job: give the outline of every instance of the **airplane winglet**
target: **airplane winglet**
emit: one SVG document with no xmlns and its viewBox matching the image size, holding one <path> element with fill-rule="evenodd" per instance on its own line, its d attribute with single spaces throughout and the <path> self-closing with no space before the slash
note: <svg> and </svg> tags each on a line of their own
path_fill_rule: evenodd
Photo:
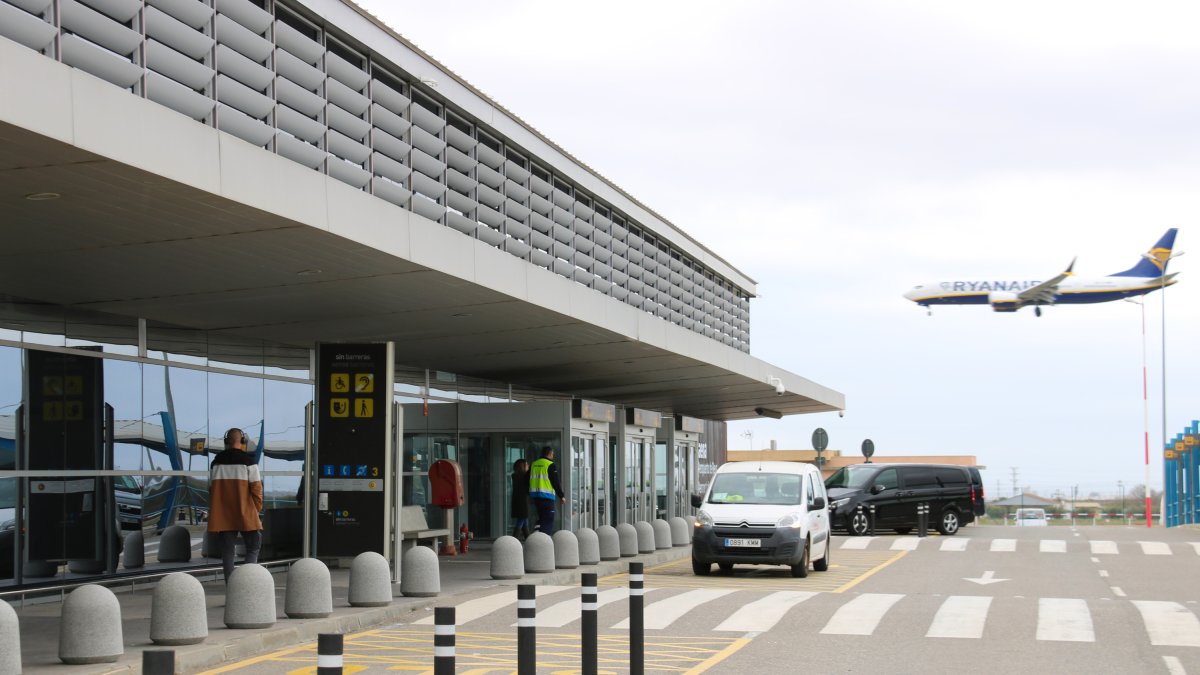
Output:
<svg viewBox="0 0 1200 675">
<path fill-rule="evenodd" d="M 1067 276 L 1073 275 L 1073 267 L 1077 260 L 1077 255 L 1071 262 L 1066 269 L 1063 274 Z"/>
</svg>

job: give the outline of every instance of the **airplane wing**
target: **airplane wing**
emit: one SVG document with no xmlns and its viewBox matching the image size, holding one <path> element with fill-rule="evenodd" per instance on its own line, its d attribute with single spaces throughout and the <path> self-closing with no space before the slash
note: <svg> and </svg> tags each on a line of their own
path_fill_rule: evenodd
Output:
<svg viewBox="0 0 1200 675">
<path fill-rule="evenodd" d="M 1029 305 L 1049 305 L 1053 304 L 1060 283 L 1073 274 L 1072 270 L 1075 263 L 1074 258 L 1070 265 L 1061 273 L 1050 279 L 1024 290 L 1017 295 L 1020 306 Z"/>
</svg>

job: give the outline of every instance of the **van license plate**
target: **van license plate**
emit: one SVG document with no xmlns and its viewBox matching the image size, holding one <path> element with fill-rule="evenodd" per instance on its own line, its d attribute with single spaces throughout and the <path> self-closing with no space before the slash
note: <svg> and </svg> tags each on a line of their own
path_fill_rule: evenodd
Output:
<svg viewBox="0 0 1200 675">
<path fill-rule="evenodd" d="M 761 539 L 730 538 L 726 538 L 725 541 L 725 547 L 730 548 L 734 547 L 757 548 L 761 547 Z"/>
</svg>

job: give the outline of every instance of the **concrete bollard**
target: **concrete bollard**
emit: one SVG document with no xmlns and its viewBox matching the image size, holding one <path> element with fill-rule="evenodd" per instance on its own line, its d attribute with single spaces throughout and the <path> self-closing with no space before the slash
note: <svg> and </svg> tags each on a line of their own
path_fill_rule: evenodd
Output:
<svg viewBox="0 0 1200 675">
<path fill-rule="evenodd" d="M 573 532 L 566 530 L 558 530 L 552 536 L 555 564 L 555 569 L 574 569 L 579 566 L 580 560 L 579 542 L 577 537 Z"/>
<path fill-rule="evenodd" d="M 653 531 L 655 544 L 655 548 L 659 550 L 664 549 L 668 549 L 672 547 L 672 537 L 671 528 L 668 522 L 663 519 L 656 519 L 651 524 Z"/>
<path fill-rule="evenodd" d="M 105 572 L 105 566 L 103 560 L 90 560 L 78 559 L 69 561 L 67 566 L 68 572 L 78 574 L 97 574 Z"/>
<path fill-rule="evenodd" d="M 527 573 L 544 573 L 553 572 L 555 568 L 555 556 L 554 544 L 551 536 L 539 531 L 531 534 L 524 543 L 524 568 Z"/>
<path fill-rule="evenodd" d="M 579 565 L 596 565 L 601 562 L 600 547 L 597 532 L 589 528 L 582 528 L 576 532 L 578 542 L 579 560 Z M 619 558 L 619 548 L 617 554 Z"/>
<path fill-rule="evenodd" d="M 156 585 L 152 596 L 150 638 L 156 644 L 169 646 L 201 643 L 208 636 L 207 610 L 204 590 L 200 582 L 193 576 L 179 572 L 166 575 Z"/>
<path fill-rule="evenodd" d="M 123 555 L 122 560 L 123 567 L 127 569 L 137 569 L 143 567 L 145 562 L 144 535 L 140 530 L 128 534 L 125 538 Z"/>
<path fill-rule="evenodd" d="M 200 554 L 202 558 L 212 558 L 221 559 L 221 545 L 218 533 L 206 531 L 204 533 Z"/>
<path fill-rule="evenodd" d="M 687 524 L 689 533 L 690 532 L 694 531 L 696 524 L 696 520 L 695 516 L 689 515 L 683 517 Z"/>
<path fill-rule="evenodd" d="M 351 565 L 348 600 L 350 605 L 356 607 L 376 607 L 389 605 L 392 600 L 392 586 L 390 566 L 386 558 L 377 552 L 369 551 L 356 556 Z"/>
<path fill-rule="evenodd" d="M 22 673 L 22 661 L 21 657 L 19 620 L 15 611 L 8 602 L 0 601 L 0 673 Z"/>
<path fill-rule="evenodd" d="M 186 562 L 191 561 L 191 534 L 184 526 L 174 525 L 165 529 L 160 538 L 158 553 L 158 561 L 163 563 Z"/>
<path fill-rule="evenodd" d="M 314 558 L 302 558 L 289 566 L 286 583 L 285 604 L 285 614 L 291 619 L 321 618 L 329 616 L 333 611 L 330 573 L 324 562 Z"/>
<path fill-rule="evenodd" d="M 648 521 L 637 521 L 634 525 L 637 537 L 638 553 L 651 553 L 655 551 L 655 533 L 653 528 Z"/>
<path fill-rule="evenodd" d="M 429 546 L 414 546 L 404 553 L 402 559 L 401 584 L 401 595 L 408 597 L 430 597 L 437 596 L 440 592 L 440 570 L 438 556 Z"/>
<path fill-rule="evenodd" d="M 124 653 L 121 612 L 117 598 L 110 590 L 101 586 L 89 584 L 80 587 L 68 594 L 62 605 L 61 614 L 58 658 L 64 663 L 73 665 L 116 662 Z"/>
<path fill-rule="evenodd" d="M 691 538 L 691 533 L 689 529 L 687 521 L 683 518 L 678 516 L 670 519 L 671 542 L 673 546 L 678 547 L 689 545 Z"/>
<path fill-rule="evenodd" d="M 230 577 L 226 592 L 226 604 L 224 614 L 224 623 L 228 628 L 241 629 L 254 629 L 271 627 L 277 620 L 274 578 L 266 568 L 258 564 L 245 564 L 235 568 Z"/>
<path fill-rule="evenodd" d="M 616 526 L 616 530 L 619 538 L 619 551 L 621 557 L 627 557 L 636 556 L 638 552 L 638 534 L 635 526 L 628 523 L 621 523 Z"/>
<path fill-rule="evenodd" d="M 618 532 L 614 527 L 607 525 L 603 525 L 596 529 L 596 533 L 599 541 L 600 560 L 605 561 L 610 561 L 619 559 L 621 555 L 620 540 Z"/>
<path fill-rule="evenodd" d="M 491 579 L 502 580 L 521 579 L 524 575 L 524 552 L 520 541 L 514 537 L 505 535 L 498 538 L 492 544 L 490 573 Z"/>
</svg>

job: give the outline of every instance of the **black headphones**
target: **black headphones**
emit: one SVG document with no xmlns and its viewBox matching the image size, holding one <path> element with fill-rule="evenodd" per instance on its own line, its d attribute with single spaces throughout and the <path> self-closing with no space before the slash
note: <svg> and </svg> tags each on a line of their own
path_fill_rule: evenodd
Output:
<svg viewBox="0 0 1200 675">
<path fill-rule="evenodd" d="M 224 437 L 223 441 L 227 449 L 230 448 L 234 438 L 235 431 L 238 434 L 239 442 L 244 445 L 246 440 L 245 432 L 238 428 L 230 428 Z"/>
</svg>

